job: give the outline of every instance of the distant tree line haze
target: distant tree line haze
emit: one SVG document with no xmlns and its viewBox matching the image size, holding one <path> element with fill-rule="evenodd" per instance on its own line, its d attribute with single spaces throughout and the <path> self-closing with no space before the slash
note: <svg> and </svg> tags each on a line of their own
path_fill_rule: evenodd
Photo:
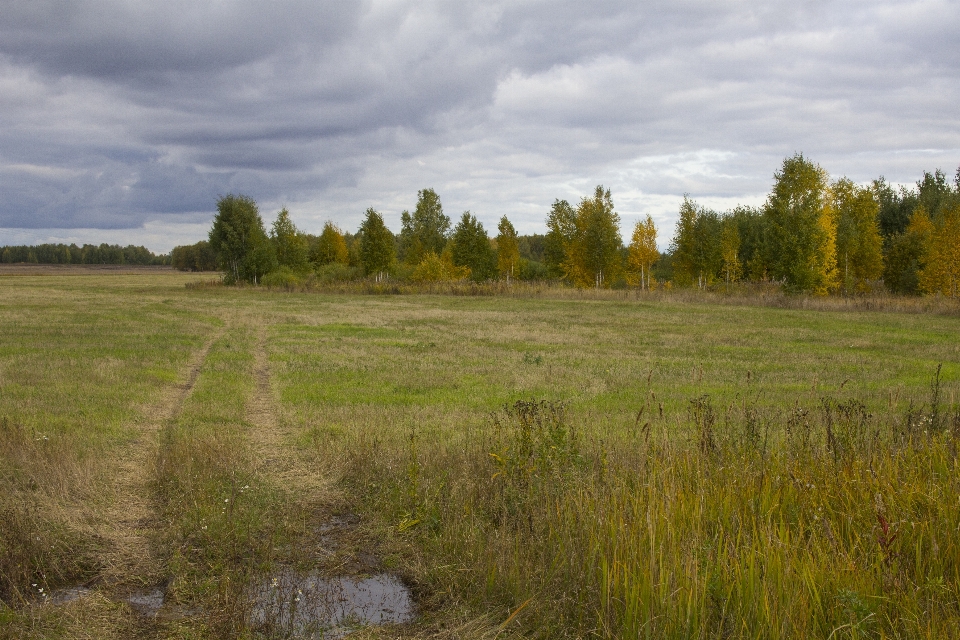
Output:
<svg viewBox="0 0 960 640">
<path fill-rule="evenodd" d="M 31 246 L 0 246 L 0 263 L 75 264 L 144 265 L 170 265 L 170 256 L 162 254 L 156 255 L 144 247 L 131 245 L 125 246 L 102 244 L 98 245 L 86 244 L 79 246 L 75 244 L 43 244 Z"/>
<path fill-rule="evenodd" d="M 293 284 L 310 280 L 393 279 L 410 282 L 520 280 L 555 280 L 581 288 L 633 287 L 644 290 L 676 287 L 717 288 L 747 282 L 778 284 L 787 292 L 848 295 L 882 289 L 901 294 L 937 293 L 953 297 L 960 295 L 960 169 L 952 185 L 941 171 L 926 173 L 914 188 L 893 189 L 882 177 L 865 186 L 844 178 L 832 180 L 824 169 L 799 153 L 784 160 L 765 203 L 758 208 L 739 206 L 727 212 L 713 211 L 684 196 L 668 252 L 658 252 L 656 224 L 649 215 L 637 221 L 625 246 L 611 191 L 600 186 L 575 205 L 557 199 L 546 214 L 544 235 L 519 235 L 508 217 L 502 216 L 493 239 L 473 212 L 464 211 L 456 224 L 444 212 L 439 195 L 431 188 L 420 190 L 414 210 L 402 212 L 400 233 L 394 236 L 375 209 L 368 209 L 356 234 L 346 232 L 328 221 L 319 236 L 302 233 L 293 223 L 286 209 L 279 212 L 268 233 L 254 201 L 242 195 L 221 197 L 209 241 L 173 250 L 173 263 L 180 269 L 203 270 L 215 262 L 230 282 Z"/>
</svg>

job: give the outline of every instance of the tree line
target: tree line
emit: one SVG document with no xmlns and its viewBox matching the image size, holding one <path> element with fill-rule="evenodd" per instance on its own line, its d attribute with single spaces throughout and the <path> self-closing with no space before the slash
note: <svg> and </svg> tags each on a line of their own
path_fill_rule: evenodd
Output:
<svg viewBox="0 0 960 640">
<path fill-rule="evenodd" d="M 163 254 L 155 254 L 144 247 L 131 245 L 126 246 L 103 244 L 98 245 L 86 244 L 79 246 L 75 244 L 42 244 L 31 246 L 27 245 L 7 246 L 0 247 L 0 263 L 75 264 L 146 265 L 170 265 L 170 256 Z"/>
<path fill-rule="evenodd" d="M 444 212 L 439 196 L 432 188 L 419 191 L 415 209 L 402 212 L 400 233 L 388 230 L 379 211 L 368 209 L 357 233 L 346 232 L 328 221 L 319 235 L 305 234 L 294 225 L 286 208 L 280 211 L 268 231 L 253 200 L 243 195 L 221 197 L 208 241 L 174 248 L 170 255 L 156 254 L 141 246 L 54 244 L 0 247 L 0 263 L 171 265 L 189 271 L 223 270 L 229 282 L 295 282 L 313 275 L 328 279 L 389 278 L 418 282 L 469 279 L 559 280 L 578 287 L 709 287 L 744 282 L 774 282 L 791 292 L 852 294 L 882 288 L 898 294 L 938 293 L 954 297 L 960 295 L 960 168 L 951 184 L 943 171 L 925 172 L 913 187 L 893 188 L 883 177 L 861 186 L 846 178 L 832 179 L 822 167 L 799 154 L 784 160 L 765 203 L 759 207 L 739 206 L 723 213 L 706 208 L 685 195 L 668 251 L 657 251 L 657 230 L 649 215 L 636 223 L 625 245 L 610 191 L 601 186 L 574 206 L 564 200 L 555 200 L 546 217 L 546 234 L 520 235 L 506 216 L 502 217 L 492 238 L 474 214 L 465 210 L 456 224 Z"/>
<path fill-rule="evenodd" d="M 820 294 L 865 292 L 882 287 L 896 294 L 938 293 L 956 298 L 960 292 L 960 171 L 951 185 L 942 171 L 926 172 L 913 188 L 895 189 L 882 177 L 863 187 L 846 178 L 832 180 L 823 168 L 799 154 L 786 159 L 774 178 L 774 187 L 761 208 L 741 207 L 720 214 L 684 197 L 670 250 L 655 270 L 661 278 L 680 286 L 706 287 L 718 283 L 774 281 L 781 283 L 786 291 Z"/>
<path fill-rule="evenodd" d="M 285 208 L 280 211 L 268 229 L 265 225 L 255 201 L 247 196 L 231 194 L 220 198 L 208 241 L 173 249 L 174 265 L 185 270 L 199 270 L 211 260 L 223 271 L 227 282 L 274 283 L 295 282 L 311 275 L 334 279 L 372 278 L 378 281 L 390 278 L 418 282 L 471 279 L 478 282 L 501 277 L 509 279 L 544 279 L 549 276 L 541 261 L 544 236 L 520 236 L 506 217 L 501 218 L 496 238 L 491 239 L 480 221 L 467 210 L 456 224 L 444 213 L 440 199 L 434 189 L 420 190 L 415 210 L 402 212 L 400 234 L 395 234 L 385 225 L 382 214 L 372 208 L 368 209 L 356 233 L 344 232 L 332 222 L 327 222 L 319 235 L 306 234 L 296 227 Z"/>
<path fill-rule="evenodd" d="M 329 221 L 318 236 L 299 231 L 284 208 L 267 231 L 254 200 L 231 194 L 220 199 L 209 241 L 173 250 L 173 263 L 180 268 L 203 270 L 215 264 L 230 282 L 295 281 L 312 273 L 326 278 L 392 278 L 417 282 L 469 279 L 479 282 L 492 279 L 557 280 L 579 287 L 712 287 L 744 282 L 776 282 L 789 292 L 856 294 L 883 288 L 897 294 L 937 293 L 955 297 L 960 295 L 960 168 L 952 184 L 942 171 L 925 172 L 915 186 L 896 189 L 882 177 L 865 186 L 846 178 L 832 179 L 822 167 L 800 154 L 785 158 L 762 207 L 739 206 L 724 212 L 713 211 L 684 196 L 669 249 L 661 255 L 657 248 L 658 231 L 650 215 L 635 223 L 628 243 L 624 242 L 610 191 L 600 186 L 575 205 L 556 199 L 547 214 L 545 235 L 519 235 L 507 216 L 502 217 L 492 238 L 474 214 L 465 210 L 456 224 L 445 214 L 438 194 L 432 188 L 419 191 L 415 209 L 402 212 L 399 234 L 388 230 L 379 211 L 368 209 L 356 233 L 345 232 Z"/>
</svg>

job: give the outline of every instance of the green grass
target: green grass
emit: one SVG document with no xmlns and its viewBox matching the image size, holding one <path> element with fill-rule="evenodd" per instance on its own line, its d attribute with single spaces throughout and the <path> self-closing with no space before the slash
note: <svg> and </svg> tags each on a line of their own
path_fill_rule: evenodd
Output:
<svg viewBox="0 0 960 640">
<path fill-rule="evenodd" d="M 955 637 L 960 615 L 960 478 L 956 464 L 960 317 L 948 314 L 865 311 L 851 305 L 801 300 L 769 306 L 682 294 L 639 297 L 553 291 L 495 296 L 317 294 L 186 286 L 194 277 L 172 274 L 0 278 L 0 417 L 6 417 L 0 479 L 4 507 L 20 515 L 18 529 L 0 527 L 0 543 L 31 562 L 31 570 L 2 578 L 11 630 L 69 637 L 86 610 L 98 624 L 145 636 L 243 636 L 243 586 L 273 563 L 292 561 L 319 512 L 354 510 L 362 515 L 367 543 L 415 587 L 425 616 L 410 632 L 423 637 L 473 618 L 473 636 L 491 636 L 509 617 L 509 633 L 541 637 Z M 137 439 L 145 408 L 187 377 L 186 363 L 220 332 L 178 416 L 161 429 L 150 470 L 158 525 L 154 536 L 176 602 L 206 612 L 165 627 L 123 626 L 133 613 L 91 603 L 29 614 L 31 576 L 44 575 L 48 588 L 96 578 L 108 551 L 96 532 L 107 513 L 114 463 Z M 269 444 L 292 465 L 282 474 L 259 460 L 265 436 L 248 411 L 259 390 L 252 375 L 259 336 L 264 336 L 278 434 Z M 517 413 L 502 409 L 524 399 L 563 403 L 563 419 Z M 918 423 L 932 414 L 930 379 L 942 362 L 940 423 L 935 430 Z M 296 476 L 334 478 L 335 491 L 315 493 L 289 482 Z M 23 543 L 38 526 L 54 533 L 53 553 Z M 62 437 L 53 453 L 33 434 Z"/>
</svg>

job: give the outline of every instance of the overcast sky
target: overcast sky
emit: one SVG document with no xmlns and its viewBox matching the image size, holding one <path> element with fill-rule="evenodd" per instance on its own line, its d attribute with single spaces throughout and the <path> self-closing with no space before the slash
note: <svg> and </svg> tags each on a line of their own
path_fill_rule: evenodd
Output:
<svg viewBox="0 0 960 640">
<path fill-rule="evenodd" d="M 762 202 L 784 157 L 801 151 L 831 173 L 864 182 L 882 175 L 906 185 L 939 166 L 952 177 L 960 161 L 960 2 L 828 2 L 666 1 L 662 2 L 470 1 L 164 0 L 0 0 L 0 244 L 58 241 L 135 243 L 160 251 L 205 238 L 219 194 L 242 193 L 257 199 L 267 224 L 284 205 L 302 230 L 317 233 L 328 219 L 353 232 L 367 206 L 378 209 L 395 232 L 403 209 L 413 209 L 419 188 L 434 187 L 450 217 L 469 209 L 494 233 L 499 216 L 507 214 L 521 233 L 542 232 L 545 215 L 556 197 L 575 203 L 598 183 L 610 188 L 627 235 L 637 217 L 650 213 L 659 225 L 661 246 L 668 244 L 683 193 L 717 209 Z"/>
</svg>

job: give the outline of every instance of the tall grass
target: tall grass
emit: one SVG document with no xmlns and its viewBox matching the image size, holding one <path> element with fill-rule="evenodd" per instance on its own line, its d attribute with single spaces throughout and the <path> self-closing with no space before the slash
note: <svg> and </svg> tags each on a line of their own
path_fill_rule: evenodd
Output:
<svg viewBox="0 0 960 640">
<path fill-rule="evenodd" d="M 27 428 L 5 417 L 0 419 L 0 448 L 3 464 L 0 468 L 0 486 L 3 490 L 0 500 L 0 601 L 18 604 L 47 597 L 54 587 L 90 580 L 99 568 L 98 553 L 100 546 L 92 528 L 64 506 L 82 500 L 94 500 L 93 492 L 101 478 L 87 448 L 70 434 L 57 433 L 49 435 Z"/>
<path fill-rule="evenodd" d="M 380 514 L 398 536 L 427 553 L 420 580 L 479 609 L 518 613 L 510 622 L 534 637 L 683 638 L 960 637 L 960 476 L 957 457 L 960 429 L 958 407 L 942 407 L 939 380 L 930 403 L 901 415 L 870 415 L 861 399 L 824 397 L 813 407 L 797 403 L 788 411 L 771 410 L 741 399 L 717 406 L 707 397 L 693 398 L 687 411 L 673 416 L 647 410 L 618 435 L 570 423 L 562 404 L 517 402 L 455 442 L 420 441 L 412 431 L 408 446 L 370 446 L 377 436 L 361 432 L 345 452 L 352 460 L 350 477 L 369 514 Z"/>
</svg>

